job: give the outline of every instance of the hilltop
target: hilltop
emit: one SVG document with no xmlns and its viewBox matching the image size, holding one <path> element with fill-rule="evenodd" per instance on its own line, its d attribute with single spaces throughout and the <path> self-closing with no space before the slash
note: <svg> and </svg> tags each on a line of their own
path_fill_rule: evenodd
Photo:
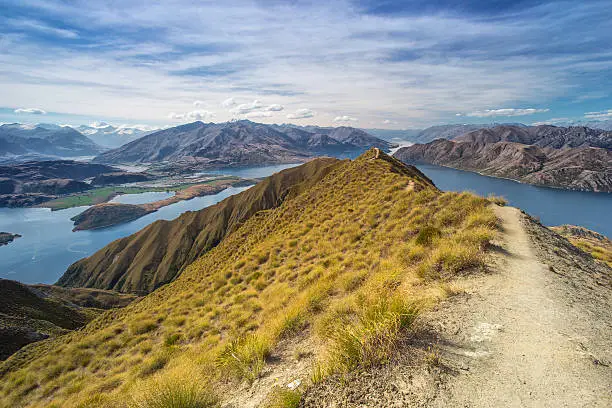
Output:
<svg viewBox="0 0 612 408">
<path fill-rule="evenodd" d="M 390 148 L 393 144 L 374 137 L 359 129 L 346 127 L 332 128 L 302 128 L 286 125 L 268 125 L 242 120 L 223 123 L 210 123 L 196 122 L 158 131 L 131 142 L 119 148 L 103 153 L 95 158 L 95 162 L 108 163 L 150 163 L 164 161 L 176 162 L 185 161 L 196 161 L 200 167 L 244 166 L 280 163 L 294 163 L 304 161 L 311 157 L 326 154 L 334 156 L 359 153 L 372 146 L 384 149 Z"/>
<path fill-rule="evenodd" d="M 93 187 L 84 180 L 104 173 L 115 172 L 116 168 L 105 165 L 80 162 L 71 160 L 51 160 L 49 161 L 31 161 L 12 165 L 0 166 L 0 207 L 18 207 L 34 205 L 57 198 L 59 196 L 88 190 Z"/>
</svg>

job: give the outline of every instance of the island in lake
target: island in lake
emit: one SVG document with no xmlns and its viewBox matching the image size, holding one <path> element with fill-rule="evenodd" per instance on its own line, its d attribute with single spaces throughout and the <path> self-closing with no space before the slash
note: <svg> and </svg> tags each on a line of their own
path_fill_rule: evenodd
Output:
<svg viewBox="0 0 612 408">
<path fill-rule="evenodd" d="M 20 237 L 22 236 L 18 234 L 14 234 L 6 232 L 0 232 L 0 246 L 7 245 L 15 239 Z"/>
</svg>

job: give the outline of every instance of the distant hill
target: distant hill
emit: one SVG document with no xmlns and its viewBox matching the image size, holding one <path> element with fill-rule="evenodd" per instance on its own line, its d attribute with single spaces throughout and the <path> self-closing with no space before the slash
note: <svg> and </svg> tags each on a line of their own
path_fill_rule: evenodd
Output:
<svg viewBox="0 0 612 408">
<path fill-rule="evenodd" d="M 20 207 L 38 204 L 52 199 L 59 195 L 84 191 L 93 188 L 91 184 L 84 182 L 85 179 L 108 173 L 117 172 L 116 168 L 105 165 L 68 160 L 54 160 L 50 161 L 40 161 L 28 162 L 11 165 L 0 165 L 0 207 Z"/>
<path fill-rule="evenodd" d="M 22 156 L 31 157 L 63 157 L 94 156 L 106 150 L 76 130 L 69 127 L 62 127 L 54 125 L 34 125 L 12 124 L 5 124 L 0 126 L 0 158 L 10 158 Z"/>
<path fill-rule="evenodd" d="M 489 129 L 485 128 L 463 134 L 455 139 L 456 141 L 484 143 L 492 143 L 502 141 L 536 145 L 542 147 L 549 147 L 558 149 L 568 147 L 597 147 L 612 150 L 612 132 L 599 129 L 593 129 L 583 126 L 561 127 L 547 125 L 526 127 L 505 125 L 500 125 Z"/>
<path fill-rule="evenodd" d="M 488 175 L 508 178 L 532 184 L 553 187 L 601 192 L 612 192 L 612 133 L 583 127 L 563 128 L 551 126 L 523 127 L 511 126 L 499 126 L 489 129 L 481 129 L 464 134 L 451 141 L 442 139 L 425 144 L 418 144 L 400 149 L 394 156 L 407 163 L 428 163 L 473 171 Z"/>
<path fill-rule="evenodd" d="M 279 206 L 285 199 L 294 195 L 307 186 L 320 180 L 341 161 L 330 158 L 318 158 L 298 167 L 285 170 L 275 174 L 242 193 L 229 197 L 217 204 L 198 211 L 185 213 L 173 221 L 159 220 L 130 236 L 114 241 L 89 257 L 78 261 L 69 267 L 56 284 L 67 287 L 89 287 L 103 289 L 110 289 L 122 292 L 147 293 L 172 280 L 189 264 L 218 244 L 223 238 L 257 212 Z"/>
<path fill-rule="evenodd" d="M 359 129 L 344 127 L 335 128 L 297 127 L 286 125 L 266 125 L 243 120 L 216 124 L 210 123 L 196 122 L 159 131 L 97 156 L 94 161 L 105 163 L 145 163 L 165 161 L 196 161 L 205 166 L 218 167 L 286 163 L 304 161 L 313 156 L 326 154 L 331 155 L 362 151 L 372 146 L 387 150 L 393 144 L 377 138 Z"/>
<path fill-rule="evenodd" d="M 490 123 L 486 124 L 459 124 L 439 125 L 430 127 L 423 130 L 415 136 L 412 140 L 418 143 L 427 143 L 437 139 L 452 139 L 465 133 L 480 129 L 492 128 L 501 125 L 496 123 Z M 525 125 L 518 123 L 508 124 L 509 126 L 524 127 Z"/>
<path fill-rule="evenodd" d="M 369 129 L 362 129 L 365 131 L 379 138 L 386 140 L 390 142 L 394 142 L 400 140 L 404 140 L 413 141 L 424 129 L 407 129 L 401 130 L 385 129 L 381 129 L 371 128 Z"/>
<path fill-rule="evenodd" d="M 83 326 L 100 312 L 90 308 L 103 309 L 122 307 L 134 300 L 136 296 L 106 291 L 87 289 L 68 289 L 50 285 L 26 285 L 12 280 L 0 279 L 0 360 L 5 359 L 19 349 L 27 344 L 65 333 Z"/>
<path fill-rule="evenodd" d="M 100 123 L 93 123 L 89 125 L 82 125 L 74 128 L 81 133 L 101 146 L 109 148 L 116 148 L 158 130 L 148 126 L 129 126 L 125 125 L 119 126 L 114 126 L 110 124 L 102 122 Z"/>
</svg>

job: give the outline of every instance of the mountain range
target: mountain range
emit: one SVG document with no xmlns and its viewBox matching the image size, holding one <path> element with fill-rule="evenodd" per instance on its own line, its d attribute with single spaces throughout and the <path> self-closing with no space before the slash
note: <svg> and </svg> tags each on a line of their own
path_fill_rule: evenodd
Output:
<svg viewBox="0 0 612 408">
<path fill-rule="evenodd" d="M 54 125 L 35 125 L 13 124 L 5 124 L 0 126 L 0 159 L 9 159 L 13 157 L 28 158 L 47 158 L 89 156 L 94 156 L 106 150 L 73 128 Z"/>
<path fill-rule="evenodd" d="M 131 125 L 124 125 L 116 126 L 103 122 L 95 122 L 88 125 L 80 125 L 73 128 L 78 131 L 99 145 L 108 148 L 116 148 L 153 132 L 157 130 L 157 129 L 151 126 L 139 125 L 129 126 Z"/>
<path fill-rule="evenodd" d="M 612 132 L 581 127 L 573 127 L 537 126 L 533 127 L 513 126 L 497 126 L 493 128 L 480 129 L 463 134 L 452 140 L 441 139 L 425 144 L 418 144 L 400 149 L 394 156 L 408 163 L 427 163 L 474 171 L 487 175 L 508 178 L 536 185 L 601 192 L 612 192 Z"/>
<path fill-rule="evenodd" d="M 355 155 L 370 147 L 377 147 L 385 150 L 391 148 L 393 144 L 375 137 L 359 129 L 348 127 L 329 128 L 309 127 L 298 127 L 290 125 L 268 125 L 242 120 L 223 123 L 204 123 L 199 121 L 158 131 L 131 142 L 119 148 L 108 151 L 96 157 L 94 161 L 104 163 L 148 163 L 164 161 L 176 162 L 180 161 L 197 162 L 203 166 L 240 166 L 304 161 L 316 155 Z"/>
</svg>

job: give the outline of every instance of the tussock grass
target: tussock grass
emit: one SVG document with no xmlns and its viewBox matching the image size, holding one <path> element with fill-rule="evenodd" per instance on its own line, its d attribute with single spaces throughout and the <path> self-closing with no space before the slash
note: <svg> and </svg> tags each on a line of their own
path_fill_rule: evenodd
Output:
<svg viewBox="0 0 612 408">
<path fill-rule="evenodd" d="M 224 349 L 217 358 L 217 364 L 223 371 L 227 375 L 233 376 L 250 381 L 254 381 L 265 366 L 265 360 L 269 354 L 270 350 L 270 344 L 268 340 L 256 335 L 250 335 L 233 341 L 226 345 Z"/>
<path fill-rule="evenodd" d="M 302 395 L 300 391 L 287 389 L 288 388 L 275 387 L 268 397 L 268 399 L 263 406 L 265 408 L 295 408 L 299 407 Z"/>
<path fill-rule="evenodd" d="M 195 381 L 186 376 L 187 383 L 206 384 L 194 392 L 243 381 L 255 381 L 263 370 L 269 356 L 279 342 L 301 336 L 317 347 L 312 352 L 317 362 L 312 373 L 312 382 L 323 380 L 327 375 L 390 362 L 400 343 L 410 336 L 410 326 L 420 310 L 455 292 L 448 282 L 482 265 L 485 246 L 495 233 L 496 221 L 488 200 L 465 193 L 442 193 L 405 167 L 396 167 L 392 159 L 370 160 L 366 157 L 339 165 L 322 180 L 288 199 L 278 208 L 256 214 L 215 247 L 184 270 L 178 279 L 125 308 L 106 312 L 81 330 L 29 348 L 23 362 L 7 362 L 9 369 L 0 376 L 0 406 L 46 406 L 50 400 L 62 407 L 73 407 L 100 393 L 116 401 L 125 401 L 125 395 L 157 395 L 156 400 L 142 399 L 137 403 L 153 404 L 169 395 L 193 395 L 192 389 L 183 390 L 180 385 L 164 383 L 179 366 L 194 365 Z M 46 350 L 53 350 L 53 361 L 46 360 Z"/>
<path fill-rule="evenodd" d="M 213 392 L 208 384 L 196 376 L 190 373 L 186 374 L 182 373 L 180 374 L 172 374 L 164 376 L 159 376 L 148 382 L 141 384 L 139 391 L 128 404 L 128 408 L 214 408 L 220 406 L 219 399 Z"/>
<path fill-rule="evenodd" d="M 400 295 L 389 299 L 366 300 L 362 308 L 358 313 L 356 321 L 348 324 L 341 325 L 330 333 L 331 344 L 329 352 L 328 368 L 333 372 L 346 372 L 358 367 L 366 368 L 387 362 L 394 353 L 402 333 L 409 328 L 418 312 L 416 306 L 407 302 Z"/>
</svg>

